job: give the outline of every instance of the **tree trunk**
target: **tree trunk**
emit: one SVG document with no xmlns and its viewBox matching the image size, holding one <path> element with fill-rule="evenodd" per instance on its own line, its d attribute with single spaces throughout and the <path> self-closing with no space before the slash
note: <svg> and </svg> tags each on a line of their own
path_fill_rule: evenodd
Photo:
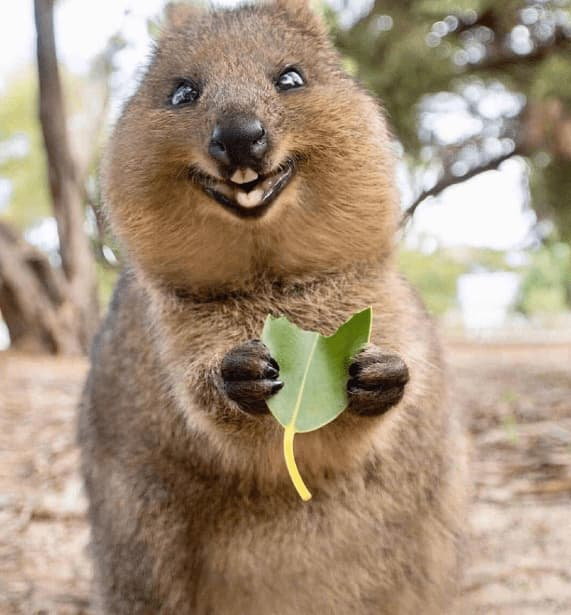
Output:
<svg viewBox="0 0 571 615">
<path fill-rule="evenodd" d="M 9 331 L 12 347 L 19 350 L 65 354 L 80 354 L 83 348 L 77 335 L 75 311 L 68 297 L 67 283 L 61 271 L 52 267 L 46 255 L 28 244 L 4 223 L 0 222 L 0 311 Z"/>
<path fill-rule="evenodd" d="M 69 148 L 64 101 L 56 53 L 53 17 L 55 0 L 34 0 L 37 41 L 37 59 L 39 82 L 39 116 L 43 134 L 47 158 L 49 184 L 59 236 L 61 262 L 69 303 L 74 315 L 73 319 L 79 347 L 86 351 L 96 328 L 98 320 L 98 309 L 95 267 L 89 241 L 84 229 L 85 215 L 83 200 L 84 192 L 77 175 L 76 166 Z"/>
</svg>

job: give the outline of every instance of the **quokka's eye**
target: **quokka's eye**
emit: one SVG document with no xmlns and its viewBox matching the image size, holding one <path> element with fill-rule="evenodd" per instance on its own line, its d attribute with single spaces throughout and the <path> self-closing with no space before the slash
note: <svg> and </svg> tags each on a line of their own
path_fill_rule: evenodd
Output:
<svg viewBox="0 0 571 615">
<path fill-rule="evenodd" d="M 190 104 L 196 101 L 200 94 L 198 87 L 190 81 L 183 81 L 175 88 L 170 97 L 170 104 L 175 107 Z"/>
<path fill-rule="evenodd" d="M 278 79 L 276 83 L 277 88 L 281 91 L 285 91 L 302 87 L 306 84 L 304 78 L 298 70 L 293 68 L 288 68 L 282 72 Z"/>
</svg>

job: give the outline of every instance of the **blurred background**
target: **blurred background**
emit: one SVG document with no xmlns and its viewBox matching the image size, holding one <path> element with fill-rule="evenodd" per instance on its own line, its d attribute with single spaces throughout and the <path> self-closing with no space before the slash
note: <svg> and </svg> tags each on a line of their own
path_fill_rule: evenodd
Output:
<svg viewBox="0 0 571 615">
<path fill-rule="evenodd" d="M 399 174 L 403 211 L 410 208 L 403 231 L 401 267 L 422 292 L 430 310 L 456 335 L 514 337 L 571 337 L 570 303 L 571 299 L 571 11 L 568 0 L 488 2 L 484 0 L 332 1 L 320 4 L 344 58 L 346 67 L 381 99 L 391 123 L 400 160 Z M 38 117 L 38 70 L 36 61 L 34 12 L 31 2 L 13 3 L 0 25 L 0 215 L 3 234 L 17 234 L 21 251 L 35 248 L 45 257 L 38 271 L 38 251 L 26 257 L 37 270 L 28 283 L 37 286 L 31 307 L 29 291 L 12 287 L 4 270 L 0 292 L 0 345 L 74 350 L 73 334 L 84 349 L 97 315 L 73 291 L 78 286 L 90 299 L 97 291 L 102 309 L 108 299 L 120 260 L 102 222 L 97 170 L 103 144 L 149 53 L 152 38 L 157 35 L 163 0 L 119 0 L 90 3 L 79 0 L 60 0 L 55 7 L 56 40 L 63 97 L 42 95 L 48 127 L 57 113 L 59 134 L 52 137 L 57 142 L 67 133 L 67 152 L 54 151 L 50 165 L 57 184 L 50 193 L 45 145 Z M 57 303 L 70 296 L 76 316 L 61 316 Z M 64 332 L 37 315 L 39 303 Z M 95 260 L 94 268 L 83 253 L 87 241 Z M 45 296 L 58 285 L 58 297 Z"/>
<path fill-rule="evenodd" d="M 571 492 L 571 0 L 330 0 L 314 3 L 327 22 L 348 70 L 378 96 L 388 115 L 399 160 L 398 181 L 402 196 L 401 269 L 416 284 L 443 332 L 456 389 L 473 440 L 476 501 L 472 522 L 477 545 L 464 590 L 474 605 L 466 613 L 571 613 L 571 577 L 565 563 L 571 555 L 568 509 Z M 73 431 L 75 403 L 87 365 L 83 356 L 110 295 L 122 259 L 102 219 L 98 174 L 101 150 L 126 98 L 132 93 L 158 31 L 165 0 L 35 0 L 25 0 L 0 6 L 0 349 L 0 445 L 0 522 L 13 530 L 0 555 L 0 613 L 89 613 L 89 569 L 83 549 L 87 540 Z M 238 3 L 229 0 L 210 4 L 230 7 Z"/>
</svg>

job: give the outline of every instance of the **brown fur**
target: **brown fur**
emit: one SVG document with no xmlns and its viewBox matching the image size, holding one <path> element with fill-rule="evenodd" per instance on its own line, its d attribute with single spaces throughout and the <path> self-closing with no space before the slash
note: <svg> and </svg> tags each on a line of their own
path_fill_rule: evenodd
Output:
<svg viewBox="0 0 571 615">
<path fill-rule="evenodd" d="M 82 404 L 80 430 L 84 473 L 89 496 L 97 596 L 102 613 L 117 615 L 335 614 L 438 615 L 449 612 L 457 583 L 464 494 L 462 439 L 446 401 L 445 376 L 432 326 L 415 294 L 395 270 L 393 244 L 398 211 L 391 150 L 384 120 L 373 100 L 344 74 L 320 24 L 302 1 L 278 1 L 227 12 L 177 14 L 161 39 L 150 68 L 115 129 L 104 167 L 105 195 L 113 228 L 123 245 L 129 262 L 93 351 L 93 363 Z M 221 360 L 234 346 L 259 336 L 267 313 L 282 313 L 302 327 L 331 334 L 350 315 L 368 305 L 374 306 L 374 345 L 405 360 L 411 375 L 403 400 L 383 416 L 362 417 L 348 411 L 324 429 L 296 437 L 296 458 L 315 498 L 303 504 L 289 483 L 282 455 L 282 430 L 271 416 L 248 414 L 226 396 L 220 373 Z M 268 170 L 293 153 L 299 162 L 295 178 L 265 216 L 257 220 L 236 218 L 200 191 L 186 176 L 190 162 L 215 175 L 216 171 L 205 152 L 216 114 L 227 109 L 254 109 L 273 138 Z M 163 105 L 173 79 L 190 71 L 207 84 L 197 106 L 181 113 Z M 309 86 L 297 93 L 276 93 L 269 75 L 291 63 L 303 67 Z"/>
</svg>

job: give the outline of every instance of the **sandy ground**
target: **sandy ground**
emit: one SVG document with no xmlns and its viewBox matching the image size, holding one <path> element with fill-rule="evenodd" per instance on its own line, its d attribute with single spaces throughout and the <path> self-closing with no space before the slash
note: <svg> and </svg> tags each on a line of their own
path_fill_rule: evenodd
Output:
<svg viewBox="0 0 571 615">
<path fill-rule="evenodd" d="M 465 604 L 457 615 L 546 615 L 571 612 L 571 345 L 506 345 L 498 346 L 455 343 L 450 345 L 448 354 L 456 392 L 471 434 L 474 499 L 471 515 L 471 559 L 464 586 Z M 75 405 L 87 365 L 81 361 L 44 359 L 5 353 L 0 355 L 0 614 L 61 614 L 70 615 L 91 614 L 88 598 L 90 567 L 86 552 L 88 535 L 84 518 L 85 504 L 78 475 L 78 453 L 74 443 Z"/>
</svg>

